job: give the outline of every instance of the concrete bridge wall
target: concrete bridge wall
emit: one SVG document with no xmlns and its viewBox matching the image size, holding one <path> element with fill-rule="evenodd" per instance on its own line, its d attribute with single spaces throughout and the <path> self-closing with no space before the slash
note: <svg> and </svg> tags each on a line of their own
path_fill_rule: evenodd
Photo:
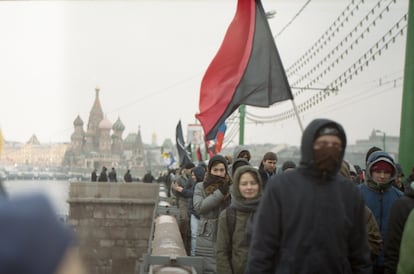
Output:
<svg viewBox="0 0 414 274">
<path fill-rule="evenodd" d="M 109 183 L 81 182 L 79 183 L 71 183 L 69 197 L 69 217 L 68 222 L 75 230 L 79 238 L 80 252 L 89 274 L 133 274 L 139 267 L 139 260 L 147 251 L 155 203 L 157 199 L 159 184 L 131 183 Z"/>
</svg>

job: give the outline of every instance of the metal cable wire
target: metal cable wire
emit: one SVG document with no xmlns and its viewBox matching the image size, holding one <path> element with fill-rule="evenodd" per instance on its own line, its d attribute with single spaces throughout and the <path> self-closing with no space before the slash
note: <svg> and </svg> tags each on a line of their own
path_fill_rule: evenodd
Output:
<svg viewBox="0 0 414 274">
<path fill-rule="evenodd" d="M 382 83 L 382 84 L 374 86 L 370 86 L 363 90 L 359 92 L 354 92 L 358 94 L 356 95 L 349 96 L 343 99 L 339 103 L 329 105 L 327 108 L 324 108 L 324 113 L 334 110 L 340 109 L 359 101 L 370 100 L 373 95 L 377 95 L 391 90 L 402 85 L 403 78 L 404 77 L 400 76 L 390 80 Z M 273 119 L 268 119 L 269 116 L 266 116 L 266 119 L 260 119 L 263 117 L 256 115 L 251 115 L 250 111 L 248 117 L 246 114 L 246 118 L 253 123 L 260 124 L 274 123 L 287 119 L 279 119 L 281 118 L 273 115 Z M 389 86 L 384 88 L 389 84 L 393 84 Z M 383 88 L 381 91 L 377 89 Z M 293 118 L 294 116 L 289 117 Z"/>
<path fill-rule="evenodd" d="M 331 70 L 341 62 L 343 61 L 345 56 L 349 55 L 357 46 L 359 42 L 365 38 L 370 30 L 377 25 L 377 20 L 380 20 L 384 18 L 383 14 L 386 12 L 389 12 L 389 7 L 395 0 L 391 0 L 389 3 L 371 23 L 349 44 L 347 48 L 342 51 L 328 66 L 325 66 L 325 69 L 319 74 L 315 77 L 313 83 L 321 80 Z M 375 7 L 363 18 L 363 20 L 356 24 L 352 31 L 347 34 L 330 52 L 307 72 L 294 82 L 291 84 L 294 86 L 309 78 L 312 74 L 318 70 L 323 67 L 324 63 L 330 59 L 335 55 L 335 51 L 339 53 L 339 49 L 352 37 L 354 32 L 356 33 L 360 27 L 362 27 L 364 21 L 368 21 L 370 14 L 374 14 Z M 302 90 L 298 90 L 293 96 L 297 96 L 304 92 Z M 379 7 L 379 3 L 378 5 L 376 7 Z"/>
<path fill-rule="evenodd" d="M 328 28 L 316 41 L 309 49 L 290 66 L 286 70 L 287 73 L 294 69 L 305 60 L 311 59 L 312 57 L 307 58 L 308 55 L 313 56 L 312 51 L 319 49 L 323 45 L 333 38 L 336 32 L 339 32 L 340 28 L 344 27 L 344 21 L 347 22 L 349 21 L 348 15 L 354 16 L 354 11 L 359 9 L 359 5 L 365 1 L 361 0 L 346 16 L 346 11 L 350 10 L 352 5 L 354 5 L 355 1 L 352 1 L 340 14 Z M 340 21 L 343 16 L 345 20 Z"/>
<path fill-rule="evenodd" d="M 400 26 L 402 22 L 407 20 L 407 14 L 406 14 L 394 25 L 372 46 L 355 62 L 350 66 L 336 79 L 335 79 L 331 85 L 329 85 L 329 89 L 333 89 L 340 85 L 342 78 L 346 78 L 348 74 L 358 73 L 358 70 L 363 70 L 364 66 L 368 65 L 370 58 L 375 60 L 375 56 L 381 54 L 382 49 L 387 49 L 389 44 L 395 42 L 396 37 L 400 35 L 400 33 L 407 25 Z M 304 87 L 305 88 L 311 87 L 320 80 L 340 62 L 350 52 L 346 51 L 333 61 L 320 73 L 307 83 Z M 303 93 L 303 89 L 299 91 L 293 96 L 297 96 Z M 389 40 L 385 40 L 390 36 L 392 37 Z M 296 81 L 293 85 L 297 85 Z"/>
<path fill-rule="evenodd" d="M 276 39 L 285 31 L 287 27 L 289 27 L 302 12 L 311 1 L 312 0 L 308 0 L 299 10 L 285 26 L 283 27 L 282 28 L 274 37 Z"/>
</svg>

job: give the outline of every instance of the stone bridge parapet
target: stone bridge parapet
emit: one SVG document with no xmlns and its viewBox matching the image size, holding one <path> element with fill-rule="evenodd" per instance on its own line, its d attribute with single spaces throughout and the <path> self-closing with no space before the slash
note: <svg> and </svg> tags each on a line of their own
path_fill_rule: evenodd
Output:
<svg viewBox="0 0 414 274">
<path fill-rule="evenodd" d="M 69 213 L 68 222 L 74 229 L 78 236 L 81 255 L 83 259 L 89 274 L 134 274 L 139 267 L 139 259 L 148 249 L 148 240 L 151 230 L 154 207 L 157 200 L 159 188 L 159 184 L 137 183 L 113 183 L 91 182 L 71 182 L 68 201 L 69 205 Z"/>
</svg>

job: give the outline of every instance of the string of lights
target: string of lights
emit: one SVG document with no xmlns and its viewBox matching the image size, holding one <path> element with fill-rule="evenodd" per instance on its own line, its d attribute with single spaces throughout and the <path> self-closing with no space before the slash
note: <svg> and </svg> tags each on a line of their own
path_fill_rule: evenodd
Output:
<svg viewBox="0 0 414 274">
<path fill-rule="evenodd" d="M 342 78 L 346 78 L 348 74 L 359 73 L 355 71 L 363 70 L 364 66 L 367 66 L 371 59 L 375 60 L 376 55 L 380 55 L 383 48 L 387 49 L 389 44 L 395 42 L 396 37 L 402 35 L 407 25 L 408 24 L 402 25 L 403 22 L 407 22 L 407 13 L 402 18 L 397 21 L 382 37 L 355 62 L 346 70 L 333 82 L 334 86 L 330 86 L 329 88 L 336 88 L 340 85 Z M 315 84 L 319 81 L 338 64 L 342 60 L 349 54 L 350 50 L 347 48 L 320 73 L 305 85 L 303 89 L 298 90 L 294 95 L 296 97 L 302 93 L 309 87 Z M 301 81 L 296 81 L 291 85 L 295 86 Z M 358 37 L 353 41 L 356 45 L 358 42 Z M 390 36 L 392 37 L 388 40 L 385 40 Z M 304 81 L 307 78 L 303 78 Z"/>
<path fill-rule="evenodd" d="M 341 87 L 351 81 L 353 77 L 357 75 L 364 70 L 364 68 L 369 66 L 375 60 L 377 56 L 381 55 L 384 50 L 388 50 L 391 43 L 395 43 L 397 37 L 403 37 L 404 31 L 408 24 L 404 24 L 400 29 L 399 28 L 397 33 L 387 40 L 385 40 L 390 32 L 390 30 L 372 47 L 357 60 L 354 64 L 349 67 L 327 86 L 326 90 L 322 90 L 298 106 L 298 110 L 300 113 L 305 111 L 318 104 L 324 100 L 329 96 L 333 94 L 337 94 L 337 91 L 329 91 L 334 88 Z M 294 114 L 293 110 L 289 110 L 277 115 L 277 119 L 283 120 L 286 119 L 293 118 Z M 382 47 L 379 47 L 381 41 L 385 41 Z M 406 22 L 407 18 L 407 14 L 403 17 Z M 399 27 L 398 22 L 395 26 Z"/>
<path fill-rule="evenodd" d="M 359 101 L 372 98 L 373 95 L 377 95 L 391 90 L 402 85 L 403 76 L 398 77 L 393 79 L 374 86 L 367 87 L 367 88 L 361 91 L 356 92 L 356 95 L 349 96 L 344 98 L 338 103 L 329 105 L 328 107 L 323 109 L 324 113 L 334 110 L 340 109 Z M 290 111 L 285 112 L 283 117 L 282 115 L 278 116 L 261 116 L 254 114 L 250 112 L 246 112 L 246 119 L 256 124 L 262 124 L 279 122 L 290 118 L 294 118 L 293 110 L 288 110 Z M 379 88 L 385 88 L 383 89 L 378 91 Z"/>
<path fill-rule="evenodd" d="M 407 27 L 407 23 L 401 26 L 400 22 L 404 21 L 407 22 L 407 14 L 405 14 L 401 20 L 400 20 L 384 35 L 368 50 L 355 62 L 350 66 L 332 82 L 329 86 L 342 87 L 342 85 L 346 84 L 348 80 L 352 80 L 352 76 L 356 75 L 364 70 L 364 68 L 370 66 L 368 65 L 378 57 L 376 56 L 380 56 L 384 50 L 388 50 L 391 43 L 395 43 L 396 39 L 403 36 L 404 31 Z M 389 35 L 391 37 L 387 40 L 386 40 Z"/>
<path fill-rule="evenodd" d="M 320 114 L 329 113 L 336 110 L 340 109 L 344 109 L 356 103 L 367 100 L 371 100 L 373 96 L 377 96 L 377 95 L 392 91 L 397 87 L 402 87 L 402 82 L 403 77 L 399 77 L 394 80 L 389 82 L 388 85 L 383 85 L 379 86 L 375 89 L 369 89 L 359 92 L 357 95 L 348 97 L 335 104 L 329 105 L 322 109 L 320 108 L 312 114 Z M 382 87 L 384 89 L 377 90 Z M 384 86 L 388 86 L 385 89 Z"/>
<path fill-rule="evenodd" d="M 300 57 L 290 66 L 286 70 L 287 74 L 288 74 L 303 62 L 309 60 L 308 56 L 313 56 L 309 58 L 313 58 L 315 56 L 314 51 L 323 48 L 323 46 L 327 44 L 327 41 L 329 41 L 338 33 L 341 28 L 345 26 L 345 22 L 350 22 L 349 18 L 353 16 L 356 10 L 358 10 L 360 5 L 364 3 L 364 0 L 359 1 L 357 5 L 351 9 L 355 2 L 354 0 L 340 13 L 340 14 L 322 35 L 322 36 L 318 38 L 314 44 Z"/>
<path fill-rule="evenodd" d="M 347 44 L 350 39 L 355 35 L 364 24 L 364 22 L 368 22 L 371 15 L 374 15 L 375 7 L 381 7 L 379 2 L 374 8 L 370 10 L 360 22 L 356 24 L 348 34 L 339 42 L 332 48 L 332 50 L 306 73 L 301 76 L 293 85 L 297 85 L 304 80 L 314 73 L 323 66 L 323 64 L 333 57 L 343 46 Z M 390 11 L 390 4 L 396 3 L 392 0 L 380 12 L 371 22 L 348 46 L 340 55 L 340 59 L 356 48 L 356 47 L 367 35 L 374 27 L 378 25 L 378 21 L 383 19 L 385 13 Z M 318 49 L 315 53 L 305 60 L 302 63 L 289 73 L 286 75 L 289 77 L 295 74 L 305 67 L 304 66 L 308 64 L 312 56 L 316 55 L 321 49 Z M 339 58 L 336 59 L 337 63 L 339 63 Z"/>
</svg>

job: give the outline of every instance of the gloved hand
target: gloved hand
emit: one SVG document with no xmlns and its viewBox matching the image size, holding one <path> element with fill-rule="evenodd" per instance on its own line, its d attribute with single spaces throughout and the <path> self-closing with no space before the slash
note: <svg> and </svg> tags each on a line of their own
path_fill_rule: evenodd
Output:
<svg viewBox="0 0 414 274">
<path fill-rule="evenodd" d="M 225 183 L 221 183 L 218 188 L 223 195 L 226 196 L 229 191 L 229 185 Z"/>
</svg>

